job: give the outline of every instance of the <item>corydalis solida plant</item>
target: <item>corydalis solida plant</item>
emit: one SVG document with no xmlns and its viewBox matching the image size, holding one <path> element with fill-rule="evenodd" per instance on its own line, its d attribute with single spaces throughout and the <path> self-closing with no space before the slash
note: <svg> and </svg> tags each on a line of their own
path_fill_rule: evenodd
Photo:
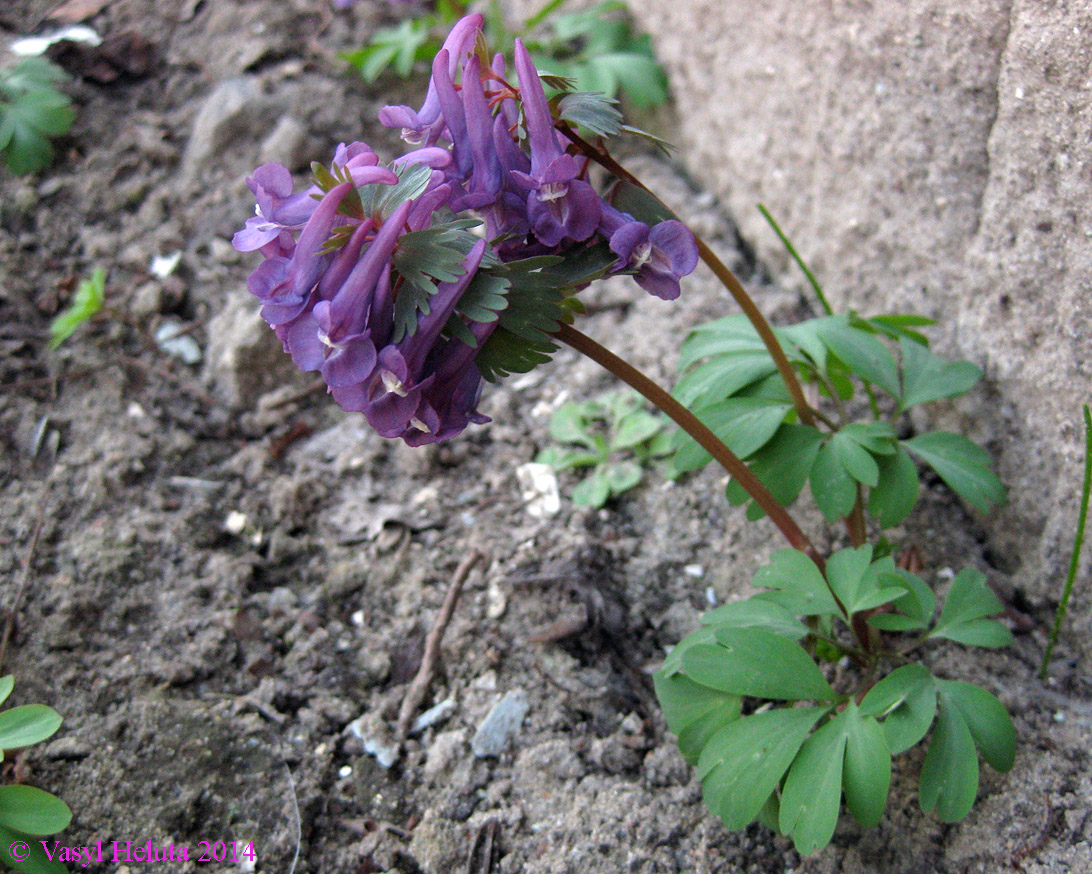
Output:
<svg viewBox="0 0 1092 874">
<path fill-rule="evenodd" d="M 966 816 L 978 785 L 977 751 L 999 771 L 1012 766 L 1013 728 L 1001 705 L 986 690 L 936 677 L 907 654 L 937 638 L 978 646 L 1003 646 L 1011 635 L 992 618 L 1002 605 L 973 568 L 958 574 L 935 622 L 936 596 L 915 573 L 869 545 L 866 507 L 883 527 L 900 523 L 916 501 L 919 481 L 912 456 L 928 464 L 956 491 L 982 508 L 1005 499 L 981 449 L 960 436 L 939 431 L 904 440 L 881 415 L 876 389 L 890 394 L 889 412 L 897 419 L 909 406 L 963 393 L 982 375 L 973 365 L 948 364 L 930 352 L 914 318 L 833 316 L 774 331 L 734 276 L 605 149 L 602 139 L 626 129 L 610 100 L 551 81 L 563 94 L 549 101 L 524 45 L 516 42 L 513 78 L 502 56 L 489 57 L 481 38 L 481 15 L 459 21 L 435 59 L 423 105 L 385 107 L 378 117 L 415 148 L 385 167 L 363 142 L 339 147 L 330 166 L 313 165 L 314 186 L 296 193 L 286 168 L 265 164 L 248 181 L 258 200 L 257 213 L 235 237 L 236 247 L 265 256 L 248 281 L 263 313 L 300 369 L 320 372 L 335 400 L 346 410 L 362 412 L 380 435 L 419 445 L 448 439 L 486 418 L 476 410 L 483 380 L 532 369 L 563 342 L 592 358 L 666 412 L 687 434 L 675 458 L 680 470 L 715 459 L 731 473 L 729 499 L 753 502 L 748 515 L 768 515 L 791 545 L 760 572 L 755 584 L 771 591 L 709 614 L 702 629 L 678 645 L 656 677 L 656 690 L 685 756 L 699 768 L 708 805 L 733 829 L 757 818 L 791 836 L 802 853 L 824 846 L 832 837 L 843 795 L 851 813 L 864 825 L 877 823 L 887 800 L 891 755 L 915 745 L 937 724 L 922 773 L 921 805 L 950 821 Z M 578 292 L 599 277 L 624 272 L 659 299 L 672 300 L 701 257 L 745 312 L 701 327 L 683 345 L 689 372 L 672 395 L 573 327 Z M 823 514 L 845 523 L 852 546 L 823 557 L 786 510 L 808 483 Z M 868 391 L 878 421 L 856 424 L 845 410 L 856 379 Z M 608 201 L 588 180 L 589 162 L 598 163 L 619 181 Z M 853 682 L 831 686 L 819 663 L 847 658 Z M 802 381 L 830 402 L 825 411 L 807 401 Z M 881 337 L 899 342 L 898 362 Z M 884 635 L 911 635 L 901 645 Z"/>
<path fill-rule="evenodd" d="M 435 59 L 428 92 L 422 107 L 387 106 L 378 118 L 417 147 L 386 167 L 363 142 L 339 147 L 330 168 L 315 167 L 315 186 L 294 194 L 289 171 L 276 163 L 262 166 L 247 180 L 257 199 L 257 213 L 235 237 L 236 248 L 266 256 L 247 284 L 262 303 L 262 313 L 300 369 L 320 372 L 335 400 L 346 410 L 363 412 L 379 434 L 415 445 L 445 440 L 486 418 L 476 411 L 482 376 L 527 369 L 552 350 L 548 335 L 559 323 L 566 294 L 607 272 L 629 272 L 653 295 L 670 300 L 679 295 L 679 279 L 693 270 L 699 258 L 693 236 L 679 221 L 667 220 L 650 227 L 604 202 L 587 180 L 588 158 L 572 153 L 573 143 L 558 131 L 538 73 L 521 42 L 514 51 L 518 86 L 509 83 L 503 57 L 488 59 L 480 43 L 482 16 L 473 14 L 458 22 Z M 576 276 L 565 266 L 579 259 Z"/>
</svg>

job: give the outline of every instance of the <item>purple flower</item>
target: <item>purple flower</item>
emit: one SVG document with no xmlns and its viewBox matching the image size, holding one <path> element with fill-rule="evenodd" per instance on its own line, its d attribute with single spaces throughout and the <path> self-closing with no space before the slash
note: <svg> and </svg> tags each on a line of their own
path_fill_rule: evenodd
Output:
<svg viewBox="0 0 1092 874">
<path fill-rule="evenodd" d="M 521 40 L 515 40 L 515 59 L 530 149 L 531 169 L 530 174 L 512 171 L 518 182 L 531 191 L 528 197 L 528 216 L 532 230 L 541 243 L 550 247 L 559 245 L 565 237 L 579 242 L 589 238 L 599 225 L 601 200 L 590 185 L 577 177 L 583 172 L 586 162 L 562 151 L 538 72 Z"/>
<path fill-rule="evenodd" d="M 441 134 L 444 126 L 436 83 L 434 78 L 430 83 L 424 103 L 417 112 L 406 106 L 387 106 L 379 111 L 379 122 L 388 128 L 401 129 L 403 139 L 412 144 L 434 145 Z M 465 60 L 467 54 L 472 51 L 484 24 L 484 17 L 479 12 L 465 17 L 455 24 L 440 50 L 447 52 L 448 64 L 448 78 L 454 81 L 460 66 Z"/>
<path fill-rule="evenodd" d="M 632 273 L 638 285 L 663 300 L 674 300 L 680 295 L 680 278 L 691 273 L 697 265 L 699 254 L 693 234 L 683 223 L 676 220 L 663 221 L 652 227 L 604 203 L 599 233 L 608 239 L 610 248 L 619 257 L 612 271 Z"/>
<path fill-rule="evenodd" d="M 307 193 L 293 194 L 291 173 L 281 164 L 270 162 L 261 166 L 246 181 L 257 200 L 255 217 L 247 220 L 244 229 L 234 234 L 233 243 L 236 249 L 246 252 L 258 250 L 287 232 L 300 229 L 310 217 L 316 206 L 315 202 Z"/>
<path fill-rule="evenodd" d="M 264 259 L 248 278 L 248 289 L 262 302 L 261 312 L 299 368 L 320 373 L 335 401 L 347 410 L 362 412 L 379 434 L 417 445 L 450 439 L 471 424 L 489 421 L 476 410 L 483 383 L 475 360 L 505 317 L 484 320 L 479 299 L 464 312 L 458 306 L 480 270 L 542 254 L 563 255 L 588 248 L 597 232 L 617 257 L 613 272 L 628 272 L 652 294 L 668 299 L 679 295 L 679 278 L 693 270 L 698 256 L 692 234 L 677 220 L 649 226 L 605 203 L 584 178 L 588 161 L 571 153 L 573 145 L 556 127 L 540 78 L 522 41 L 515 44 L 519 89 L 507 83 L 504 57 L 497 55 L 488 69 L 477 47 L 484 18 L 471 14 L 456 24 L 434 62 L 428 94 L 419 111 L 402 106 L 386 106 L 379 115 L 386 126 L 403 128 L 403 137 L 420 146 L 384 167 L 367 143 L 339 144 L 330 171 L 318 174 L 318 184 L 293 194 L 291 174 L 279 164 L 263 164 L 247 181 L 257 200 L 256 214 L 233 238 L 241 251 L 260 251 Z M 462 214 L 484 220 L 485 239 L 476 239 Z M 379 185 L 397 186 L 388 193 L 376 193 Z"/>
</svg>

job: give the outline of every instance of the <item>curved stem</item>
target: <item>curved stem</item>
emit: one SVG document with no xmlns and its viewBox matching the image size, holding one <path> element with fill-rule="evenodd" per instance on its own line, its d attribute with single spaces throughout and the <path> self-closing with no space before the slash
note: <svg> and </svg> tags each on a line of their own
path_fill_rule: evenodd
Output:
<svg viewBox="0 0 1092 874">
<path fill-rule="evenodd" d="M 720 463 L 740 484 L 767 514 L 792 547 L 806 554 L 822 569 L 825 561 L 794 520 L 746 465 L 703 423 L 664 389 L 631 365 L 572 326 L 563 324 L 553 336 L 591 359 L 637 391 L 673 420 Z"/>
<path fill-rule="evenodd" d="M 694 234 L 700 257 L 728 290 L 759 335 L 772 359 L 791 397 L 801 423 L 814 427 L 815 421 L 813 412 L 804 395 L 801 384 L 771 326 L 737 277 L 716 255 L 699 235 Z M 654 194 L 637 178 L 605 151 L 589 143 L 567 124 L 561 123 L 559 127 L 584 155 L 598 163 L 618 178 L 638 187 L 655 198 Z"/>
</svg>

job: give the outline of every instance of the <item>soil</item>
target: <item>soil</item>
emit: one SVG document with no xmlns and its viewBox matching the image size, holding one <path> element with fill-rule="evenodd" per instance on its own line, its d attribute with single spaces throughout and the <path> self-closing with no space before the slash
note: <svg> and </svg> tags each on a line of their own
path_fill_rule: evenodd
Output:
<svg viewBox="0 0 1092 874">
<path fill-rule="evenodd" d="M 878 829 L 863 831 L 844 816 L 831 847 L 807 859 L 759 825 L 731 834 L 702 807 L 700 785 L 681 758 L 650 693 L 649 674 L 710 603 L 746 595 L 751 574 L 781 542 L 769 522 L 750 524 L 722 498 L 723 476 L 711 470 L 670 484 L 656 476 L 599 512 L 572 506 L 541 519 L 524 502 L 515 471 L 546 444 L 549 415 L 563 401 L 613 390 L 611 378 L 567 350 L 533 373 L 487 389 L 482 408 L 494 421 L 442 446 L 416 450 L 382 440 L 293 369 L 257 319 L 244 285 L 254 260 L 228 244 L 254 207 L 243 177 L 264 160 L 282 160 L 304 175 L 310 159 L 328 160 L 337 142 L 364 139 L 393 157 L 399 144 L 371 121 L 379 105 L 414 101 L 422 82 L 365 87 L 335 54 L 357 46 L 386 10 L 366 2 L 336 14 L 326 0 L 108 0 L 84 5 L 111 52 L 64 52 L 79 117 L 53 168 L 34 178 L 0 177 L 0 607 L 18 606 L 3 669 L 17 677 L 12 703 L 47 702 L 66 718 L 57 737 L 19 756 L 20 776 L 67 799 L 75 814 L 65 845 L 103 843 L 104 859 L 84 871 L 585 874 L 592 872 L 1092 872 L 1091 684 L 1061 643 L 1049 683 L 1035 678 L 1049 616 L 988 561 L 991 547 L 973 516 L 936 482 L 895 542 L 918 547 L 941 590 L 953 567 L 979 566 L 1008 601 L 1018 643 L 1003 653 L 941 648 L 930 655 L 935 670 L 991 688 L 1012 712 L 1021 746 L 1014 770 L 1001 776 L 984 767 L 978 805 L 964 822 L 946 826 L 916 805 L 920 749 L 898 760 L 889 809 Z M 690 325 L 734 310 L 710 277 L 699 272 L 673 305 L 617 281 L 592 292 L 583 328 L 659 378 L 671 381 L 678 342 Z M 743 273 L 765 311 L 779 321 L 802 317 L 807 304 L 770 284 L 714 199 L 662 158 L 637 154 L 634 166 Z M 393 719 L 458 563 L 474 548 L 488 557 L 469 577 L 443 643 L 441 665 L 424 706 L 451 701 L 389 761 Z M 108 316 L 85 326 L 57 352 L 46 349 L 49 320 L 96 265 L 108 270 Z M 528 710 L 497 756 L 478 757 L 470 742 L 497 700 L 512 693 Z M 59 0 L 17 0 L 0 11 L 5 38 L 39 31 Z M 112 841 L 188 848 L 189 861 L 112 862 Z M 195 340 L 203 361 L 189 365 L 156 346 L 154 330 L 174 321 Z M 197 862 L 204 842 L 253 847 L 256 860 Z M 806 528 L 829 547 L 842 535 L 805 514 Z M 153 271 L 153 258 L 181 254 L 169 276 Z"/>
</svg>

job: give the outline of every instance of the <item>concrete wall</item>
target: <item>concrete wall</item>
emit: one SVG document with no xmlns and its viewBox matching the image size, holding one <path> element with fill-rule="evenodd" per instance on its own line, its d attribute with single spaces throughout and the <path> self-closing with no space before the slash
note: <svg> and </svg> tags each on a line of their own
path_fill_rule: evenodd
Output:
<svg viewBox="0 0 1092 874">
<path fill-rule="evenodd" d="M 988 560 L 1000 570 L 994 580 L 1017 586 L 1041 603 L 1058 595 L 1067 565 L 1079 498 L 1082 449 L 1079 404 L 1092 400 L 1092 7 L 1077 0 L 1003 0 L 832 2 L 802 0 L 632 0 L 629 5 L 642 28 L 652 33 L 676 94 L 680 158 L 702 183 L 725 198 L 744 233 L 785 284 L 804 286 L 754 206 L 767 203 L 837 304 L 848 302 L 865 313 L 909 310 L 944 319 L 935 334 L 937 350 L 971 359 L 987 368 L 988 386 L 966 401 L 933 410 L 931 424 L 965 429 L 1000 455 L 999 472 L 1012 493 L 1009 508 L 984 520 Z M 1089 652 L 1089 577 L 1085 559 L 1071 643 Z"/>
</svg>

